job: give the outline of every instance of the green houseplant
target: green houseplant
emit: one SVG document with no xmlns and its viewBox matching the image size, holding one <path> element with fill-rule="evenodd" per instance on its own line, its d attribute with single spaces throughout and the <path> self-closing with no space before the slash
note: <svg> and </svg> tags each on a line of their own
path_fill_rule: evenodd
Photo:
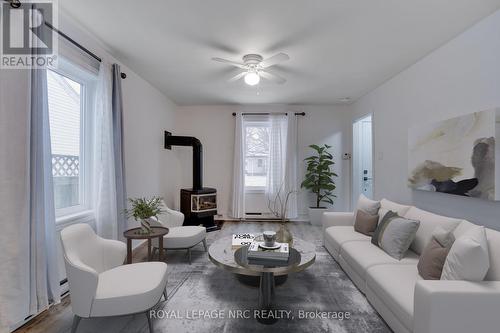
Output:
<svg viewBox="0 0 500 333">
<path fill-rule="evenodd" d="M 320 205 L 323 203 L 334 204 L 334 198 L 336 197 L 333 193 L 336 187 L 334 178 L 339 176 L 330 169 L 335 163 L 333 160 L 333 156 L 328 150 L 332 147 L 326 144 L 322 146 L 312 145 L 308 146 L 315 151 L 315 154 L 305 159 L 307 167 L 305 176 L 303 181 L 301 184 L 301 188 L 305 188 L 314 194 L 315 198 L 315 206 L 309 208 L 309 216 L 312 224 L 320 225 L 323 212 L 328 208 Z"/>
<path fill-rule="evenodd" d="M 131 207 L 129 209 L 125 209 L 125 213 L 128 218 L 133 217 L 136 221 L 140 221 L 141 225 L 141 233 L 147 234 L 151 232 L 151 224 L 150 220 L 152 217 L 156 217 L 164 211 L 162 208 L 162 197 L 153 197 L 148 199 L 146 198 L 128 198 Z"/>
</svg>

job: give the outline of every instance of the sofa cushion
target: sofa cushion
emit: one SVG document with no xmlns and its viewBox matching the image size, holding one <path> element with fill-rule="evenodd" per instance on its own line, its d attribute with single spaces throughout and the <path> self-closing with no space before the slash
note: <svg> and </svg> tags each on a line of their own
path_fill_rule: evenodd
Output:
<svg viewBox="0 0 500 333">
<path fill-rule="evenodd" d="M 191 247 L 201 242 L 206 236 L 206 228 L 199 226 L 181 226 L 177 227 L 169 228 L 169 233 L 164 236 L 164 247 L 169 249 L 173 249 L 178 248 L 178 249 L 187 248 Z"/>
<path fill-rule="evenodd" d="M 325 240 L 332 246 L 335 253 L 333 253 L 334 257 L 338 256 L 342 245 L 347 242 L 352 241 L 369 241 L 370 237 L 355 231 L 352 226 L 333 226 L 335 227 L 330 227 L 325 230 Z"/>
<path fill-rule="evenodd" d="M 454 238 L 457 239 L 463 235 L 470 230 L 474 229 L 477 225 L 465 220 L 463 220 L 453 231 Z"/>
<path fill-rule="evenodd" d="M 145 311 L 151 308 L 159 301 L 167 283 L 167 264 L 160 262 L 146 262 L 119 266 L 115 268 L 99 274 L 96 294 L 92 306 L 91 315 L 98 316 L 113 316 L 141 312 Z"/>
<path fill-rule="evenodd" d="M 425 211 L 415 207 L 411 207 L 403 217 L 420 221 L 420 225 L 417 231 L 415 239 L 411 245 L 411 249 L 418 254 L 421 254 L 425 247 L 431 239 L 434 230 L 438 225 L 447 231 L 453 231 L 463 220 L 442 216 Z"/>
<path fill-rule="evenodd" d="M 399 215 L 400 216 L 404 216 L 411 206 L 403 205 L 396 203 L 386 199 L 382 199 L 380 203 L 381 205 L 380 209 L 379 210 L 379 223 L 387 212 L 389 211 L 393 211 Z"/>
<path fill-rule="evenodd" d="M 395 259 L 390 256 L 381 249 L 369 242 L 365 241 L 353 241 L 344 243 L 341 247 L 340 254 L 347 264 L 351 266 L 353 270 L 364 279 L 365 279 L 366 270 L 371 267 L 384 264 L 410 264 L 416 266 L 418 262 L 418 255 L 411 251 L 407 252 L 405 257 L 400 260 Z"/>
<path fill-rule="evenodd" d="M 418 275 L 416 265 L 377 265 L 368 269 L 366 279 L 366 285 L 391 311 L 410 332 L 413 328 L 414 296 L 414 290 L 416 282 L 422 278 Z"/>
<path fill-rule="evenodd" d="M 357 204 L 357 210 L 361 210 L 371 215 L 377 215 L 380 207 L 381 205 L 379 201 L 375 201 L 368 198 L 364 195 L 360 193 Z"/>
</svg>

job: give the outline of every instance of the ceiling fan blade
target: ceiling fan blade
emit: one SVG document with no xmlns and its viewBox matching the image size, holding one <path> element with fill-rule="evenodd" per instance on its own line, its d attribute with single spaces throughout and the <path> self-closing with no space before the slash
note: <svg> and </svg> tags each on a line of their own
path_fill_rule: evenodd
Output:
<svg viewBox="0 0 500 333">
<path fill-rule="evenodd" d="M 234 82 L 244 77 L 247 72 L 245 71 L 243 72 L 242 72 L 229 79 L 228 82 Z"/>
<path fill-rule="evenodd" d="M 286 81 L 286 79 L 276 74 L 267 72 L 268 71 L 259 71 L 259 75 L 266 79 L 278 84 L 284 84 Z"/>
<path fill-rule="evenodd" d="M 291 58 L 286 54 L 284 53 L 279 53 L 267 59 L 263 60 L 260 64 L 260 65 L 262 68 L 266 68 L 277 64 L 288 60 Z"/>
<path fill-rule="evenodd" d="M 229 64 L 239 68 L 246 69 L 246 66 L 244 64 L 236 62 L 229 60 L 216 57 L 215 56 L 212 60 L 223 63 Z"/>
</svg>

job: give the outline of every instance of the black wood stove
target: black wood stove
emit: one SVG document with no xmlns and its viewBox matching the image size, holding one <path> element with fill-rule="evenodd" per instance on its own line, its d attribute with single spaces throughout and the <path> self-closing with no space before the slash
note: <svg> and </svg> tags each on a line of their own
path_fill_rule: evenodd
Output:
<svg viewBox="0 0 500 333">
<path fill-rule="evenodd" d="M 164 148 L 170 150 L 172 146 L 191 146 L 193 149 L 193 183 L 192 188 L 187 188 L 181 189 L 180 196 L 181 211 L 185 217 L 184 225 L 198 225 L 202 224 L 206 227 L 208 232 L 219 229 L 214 222 L 214 217 L 217 213 L 217 191 L 213 188 L 203 187 L 203 183 L 202 179 L 203 175 L 202 167 L 203 163 L 203 151 L 201 142 L 196 137 L 182 136 L 174 136 L 169 132 L 165 130 L 164 137 Z"/>
</svg>

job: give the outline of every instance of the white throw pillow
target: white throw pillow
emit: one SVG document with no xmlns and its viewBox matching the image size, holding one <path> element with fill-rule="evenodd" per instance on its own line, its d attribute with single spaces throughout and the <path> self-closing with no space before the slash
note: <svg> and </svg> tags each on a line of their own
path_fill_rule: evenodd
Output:
<svg viewBox="0 0 500 333">
<path fill-rule="evenodd" d="M 490 265 L 488 248 L 486 235 L 484 227 L 478 227 L 470 230 L 456 240 L 453 244 L 448 254 L 442 271 L 441 280 L 455 280 L 478 281 L 483 281 L 489 269 Z"/>
<path fill-rule="evenodd" d="M 378 215 L 378 212 L 380 207 L 380 203 L 381 202 L 372 200 L 366 197 L 365 195 L 361 194 L 358 199 L 357 208 L 357 210 L 361 210 L 371 215 Z"/>
</svg>

